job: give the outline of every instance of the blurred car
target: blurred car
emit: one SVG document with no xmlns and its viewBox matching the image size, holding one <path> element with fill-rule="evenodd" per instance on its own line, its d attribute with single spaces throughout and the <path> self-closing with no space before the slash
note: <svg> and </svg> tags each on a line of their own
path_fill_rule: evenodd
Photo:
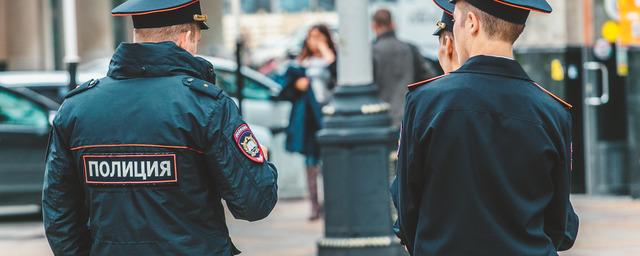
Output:
<svg viewBox="0 0 640 256">
<path fill-rule="evenodd" d="M 64 99 L 64 97 L 68 91 L 69 77 L 68 72 L 64 71 L 13 71 L 9 72 L 0 72 L 0 85 L 10 88 L 26 88 L 38 93 L 61 104 Z M 96 77 L 99 74 L 92 74 L 84 73 L 78 75 L 78 83 L 82 83 Z"/>
<path fill-rule="evenodd" d="M 37 93 L 25 88 L 12 89 L 0 86 L 0 178 L 0 206 L 15 205 L 40 205 L 46 149 L 48 141 L 48 134 L 59 104 Z"/>
</svg>

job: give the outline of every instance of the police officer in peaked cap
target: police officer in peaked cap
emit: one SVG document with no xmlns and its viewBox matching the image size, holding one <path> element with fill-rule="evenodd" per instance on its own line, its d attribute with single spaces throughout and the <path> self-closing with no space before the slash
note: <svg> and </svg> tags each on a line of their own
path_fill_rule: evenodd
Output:
<svg viewBox="0 0 640 256">
<path fill-rule="evenodd" d="M 439 63 L 442 68 L 444 73 L 447 74 L 456 69 L 460 67 L 458 60 L 457 54 L 455 49 L 455 45 L 453 33 L 454 19 L 453 20 L 454 4 L 442 5 L 443 12 L 442 16 L 440 20 L 436 22 L 436 29 L 433 35 L 438 37 L 439 41 L 438 58 Z"/>
<path fill-rule="evenodd" d="M 215 85 L 215 76 L 212 64 L 195 56 L 201 31 L 208 28 L 198 0 L 130 0 L 112 10 L 113 16 L 132 16 L 136 42 L 120 44 L 113 56 L 107 77 L 85 83 L 69 93 L 54 120 L 47 155 L 42 204 L 46 236 L 55 255 L 232 255 L 240 254 L 229 238 L 221 199 L 225 200 L 229 209 L 235 218 L 253 221 L 263 219 L 271 212 L 277 201 L 276 168 L 268 162 L 265 150 L 242 118 L 234 101 Z"/>
<path fill-rule="evenodd" d="M 569 199 L 572 162 L 571 106 L 533 81 L 514 58 L 513 45 L 523 30 L 530 12 L 550 13 L 552 9 L 545 0 L 433 0 L 441 7 L 455 3 L 453 30 L 456 52 L 462 66 L 449 74 L 409 86 L 399 148 L 398 173 L 392 191 L 399 217 L 395 231 L 412 255 L 510 255 L 527 256 L 558 255 L 558 251 L 569 250 L 576 240 L 579 221 Z"/>
</svg>

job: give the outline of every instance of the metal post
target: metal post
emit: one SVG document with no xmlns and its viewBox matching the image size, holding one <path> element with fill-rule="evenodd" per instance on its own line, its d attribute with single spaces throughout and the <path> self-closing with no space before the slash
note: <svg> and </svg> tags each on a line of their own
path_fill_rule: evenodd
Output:
<svg viewBox="0 0 640 256">
<path fill-rule="evenodd" d="M 630 193 L 633 198 L 640 199 L 640 119 L 637 117 L 640 116 L 640 88 L 636 85 L 640 84 L 640 48 L 636 47 L 631 47 L 629 50 L 630 69 L 629 76 L 627 81 L 630 86 L 626 86 L 626 94 L 628 113 L 628 129 L 629 135 L 628 139 L 629 153 L 628 165 L 630 173 Z"/>
<path fill-rule="evenodd" d="M 237 96 L 239 110 L 242 115 L 243 111 L 242 104 L 244 97 L 243 93 L 244 85 L 244 81 L 241 70 L 242 70 L 242 56 L 243 44 L 244 44 L 242 39 L 240 36 L 237 38 L 236 45 L 236 50 L 235 55 L 237 66 L 235 74 L 236 78 L 237 92 L 236 98 Z"/>
<path fill-rule="evenodd" d="M 241 25 L 240 20 L 242 11 L 241 8 L 241 4 L 240 0 L 231 0 L 231 11 L 234 18 L 234 30 L 232 34 L 236 37 L 236 48 L 235 55 L 237 66 L 235 76 L 236 74 L 236 80 L 237 92 L 236 96 L 238 101 L 239 110 L 242 115 L 242 102 L 244 97 L 243 92 L 244 85 L 244 81 L 241 70 L 242 68 L 242 49 L 244 42 L 241 33 Z"/>
<path fill-rule="evenodd" d="M 397 143 L 397 130 L 391 126 L 391 120 L 388 114 L 389 105 L 376 98 L 377 89 L 372 83 L 372 68 L 371 45 L 369 38 L 369 18 L 367 14 L 368 0 L 339 0 L 337 5 L 340 21 L 341 40 L 339 50 L 339 58 L 338 86 L 331 103 L 322 109 L 325 116 L 323 128 L 318 134 L 318 140 L 321 146 L 323 168 L 325 203 L 325 237 L 318 242 L 319 256 L 344 256 L 348 255 L 377 256 L 391 256 L 400 255 L 401 249 L 399 242 L 392 233 L 392 222 L 389 191 L 389 157 Z"/>
<path fill-rule="evenodd" d="M 77 41 L 76 3 L 75 0 L 63 0 L 63 14 L 64 37 L 65 53 L 64 62 L 68 64 L 69 78 L 69 90 L 75 88 L 77 84 L 77 66 L 79 61 Z"/>
</svg>

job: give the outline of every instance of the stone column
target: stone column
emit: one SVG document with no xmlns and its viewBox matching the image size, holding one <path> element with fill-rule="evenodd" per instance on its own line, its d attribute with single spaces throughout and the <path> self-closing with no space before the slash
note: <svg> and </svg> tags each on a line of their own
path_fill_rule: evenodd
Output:
<svg viewBox="0 0 640 256">
<path fill-rule="evenodd" d="M 76 0 L 77 5 L 78 37 L 78 51 L 81 58 L 81 62 L 86 62 L 98 58 L 111 56 L 114 49 L 114 33 L 111 14 L 112 5 L 111 1 L 98 1 Z"/>
<path fill-rule="evenodd" d="M 517 42 L 515 47 L 541 47 L 541 48 L 574 46 L 582 44 L 583 40 L 583 35 L 582 4 L 571 3 L 575 1 L 549 1 L 554 11 L 550 14 L 544 14 L 533 12 L 531 13 L 526 25 L 527 26 L 523 34 Z"/>
<path fill-rule="evenodd" d="M 399 242 L 392 233 L 392 223 L 389 187 L 389 157 L 397 141 L 397 132 L 392 126 L 388 111 L 389 106 L 376 97 L 377 91 L 373 81 L 371 44 L 369 34 L 368 0 L 339 0 L 337 3 L 341 34 L 338 63 L 338 86 L 331 102 L 321 110 L 324 114 L 323 129 L 317 133 L 320 144 L 324 183 L 325 214 L 325 237 L 318 242 L 318 256 L 393 256 L 400 255 L 401 249 Z"/>
<path fill-rule="evenodd" d="M 210 28 L 208 31 L 203 31 L 200 46 L 199 53 L 203 55 L 218 56 L 222 55 L 222 52 L 224 48 L 223 25 L 223 16 L 224 0 L 208 0 L 206 1 L 201 1 L 203 13 L 208 15 L 209 18 L 207 23 Z"/>
<path fill-rule="evenodd" d="M 0 71 L 4 70 L 4 68 L 6 68 L 7 59 L 8 57 L 7 52 L 7 48 L 6 25 L 6 0 L 0 0 Z"/>
<path fill-rule="evenodd" d="M 46 61 L 45 42 L 43 23 L 38 21 L 41 17 L 43 13 L 43 1 L 35 0 L 8 1 L 4 1 L 6 15 L 0 16 L 5 18 L 6 40 L 7 43 L 6 52 L 9 70 L 41 70 L 45 68 Z"/>
</svg>

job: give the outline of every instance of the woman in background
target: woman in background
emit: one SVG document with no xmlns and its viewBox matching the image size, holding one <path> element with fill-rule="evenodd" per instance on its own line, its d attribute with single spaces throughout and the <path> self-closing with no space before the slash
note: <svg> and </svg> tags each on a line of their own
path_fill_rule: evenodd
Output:
<svg viewBox="0 0 640 256">
<path fill-rule="evenodd" d="M 311 215 L 309 219 L 313 221 L 319 219 L 322 213 L 322 208 L 319 202 L 318 195 L 317 179 L 320 171 L 320 151 L 316 136 L 317 131 L 321 130 L 322 116 L 320 109 L 332 99 L 332 91 L 336 84 L 336 49 L 329 30 L 326 25 L 314 25 L 309 31 L 301 52 L 287 71 L 287 84 L 281 96 L 293 102 L 289 126 L 287 130 L 287 150 L 304 154 L 307 160 L 305 160 L 307 179 L 307 183 L 311 205 Z"/>
</svg>

